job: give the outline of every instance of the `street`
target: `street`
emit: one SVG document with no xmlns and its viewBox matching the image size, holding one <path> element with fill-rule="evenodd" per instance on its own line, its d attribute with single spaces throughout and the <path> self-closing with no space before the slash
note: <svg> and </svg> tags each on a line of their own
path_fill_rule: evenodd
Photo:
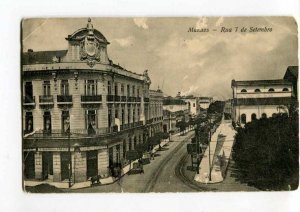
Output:
<svg viewBox="0 0 300 212">
<path fill-rule="evenodd" d="M 158 192 L 188 192 L 211 191 L 258 191 L 253 187 L 251 187 L 243 183 L 236 181 L 235 176 L 236 172 L 233 160 L 228 168 L 227 176 L 222 183 L 207 185 L 199 183 L 193 180 L 195 172 L 187 170 L 187 166 L 190 165 L 190 159 L 186 151 L 186 144 L 190 142 L 190 138 L 194 135 L 194 131 L 190 131 L 183 136 L 172 136 L 171 142 L 165 145 L 162 149 L 155 154 L 155 159 L 149 164 L 144 166 L 145 173 L 143 174 L 124 175 L 120 180 L 112 184 L 72 190 L 64 190 L 65 192 L 86 193 L 103 193 L 107 192 L 120 193 L 128 192 L 133 193 Z"/>
<path fill-rule="evenodd" d="M 71 190 L 71 192 L 84 193 L 97 192 L 136 192 L 140 193 L 147 192 L 192 192 L 196 190 L 188 186 L 184 183 L 176 176 L 175 171 L 176 166 L 179 162 L 182 157 L 186 154 L 186 144 L 194 134 L 194 130 L 185 134 L 185 136 L 172 136 L 172 141 L 163 147 L 161 151 L 158 151 L 155 155 L 155 159 L 151 160 L 150 164 L 144 166 L 145 174 L 125 175 L 123 176 L 120 181 L 109 185 L 97 186 L 75 190 Z"/>
</svg>

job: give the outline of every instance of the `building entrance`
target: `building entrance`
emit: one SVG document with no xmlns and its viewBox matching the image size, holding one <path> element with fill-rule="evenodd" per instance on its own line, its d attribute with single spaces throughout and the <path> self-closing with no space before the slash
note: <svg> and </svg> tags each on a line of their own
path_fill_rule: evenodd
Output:
<svg viewBox="0 0 300 212">
<path fill-rule="evenodd" d="M 24 177 L 27 179 L 34 179 L 35 177 L 35 161 L 34 152 L 24 152 Z"/>
<path fill-rule="evenodd" d="M 88 151 L 87 154 L 87 179 L 94 176 L 98 175 L 98 151 L 96 150 L 94 151 Z"/>
<path fill-rule="evenodd" d="M 43 152 L 42 155 L 42 174 L 43 180 L 48 179 L 53 180 L 53 156 L 52 152 Z"/>
<path fill-rule="evenodd" d="M 62 152 L 61 155 L 61 181 L 68 179 L 69 179 L 69 153 L 67 152 Z"/>
</svg>

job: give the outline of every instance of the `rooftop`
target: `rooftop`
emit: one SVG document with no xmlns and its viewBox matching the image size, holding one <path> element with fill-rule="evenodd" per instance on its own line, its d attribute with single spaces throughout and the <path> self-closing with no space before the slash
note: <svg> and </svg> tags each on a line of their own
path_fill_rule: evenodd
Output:
<svg viewBox="0 0 300 212">
<path fill-rule="evenodd" d="M 35 52 L 31 49 L 28 50 L 28 51 L 22 54 L 22 65 L 39 64 L 49 64 L 59 62 L 60 58 L 62 58 L 67 54 L 67 50 L 46 51 L 39 51 Z"/>
<path fill-rule="evenodd" d="M 291 82 L 288 81 L 283 79 L 276 79 L 274 80 L 254 80 L 238 81 L 232 80 L 231 86 L 251 86 L 268 85 L 291 85 Z"/>
</svg>

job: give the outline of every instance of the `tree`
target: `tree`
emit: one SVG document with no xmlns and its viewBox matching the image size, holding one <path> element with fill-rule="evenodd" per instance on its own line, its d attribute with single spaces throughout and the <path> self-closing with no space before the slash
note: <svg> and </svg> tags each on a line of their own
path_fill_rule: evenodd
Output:
<svg viewBox="0 0 300 212">
<path fill-rule="evenodd" d="M 280 113 L 278 116 L 266 119 L 265 118 L 247 123 L 244 128 L 238 128 L 238 130 L 232 156 L 239 171 L 238 177 L 249 184 L 261 189 L 286 190 L 289 184 L 293 190 L 298 187 L 299 169 L 298 165 L 299 149 L 299 142 L 298 115 L 290 117 Z"/>
<path fill-rule="evenodd" d="M 208 113 L 212 114 L 213 113 L 223 113 L 224 109 L 225 103 L 224 101 L 216 101 L 212 103 L 211 103 L 208 109 Z"/>
<path fill-rule="evenodd" d="M 180 121 L 176 123 L 176 127 L 179 128 L 179 129 L 181 133 L 181 135 L 184 135 L 184 132 L 186 128 L 186 122 L 184 121 Z"/>
</svg>

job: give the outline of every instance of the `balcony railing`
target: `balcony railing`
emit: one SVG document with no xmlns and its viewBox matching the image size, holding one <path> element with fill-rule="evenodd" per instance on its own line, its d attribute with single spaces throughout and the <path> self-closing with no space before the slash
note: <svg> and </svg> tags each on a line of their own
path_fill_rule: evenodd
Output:
<svg viewBox="0 0 300 212">
<path fill-rule="evenodd" d="M 136 97 L 127 97 L 127 101 L 130 102 L 136 102 Z"/>
<path fill-rule="evenodd" d="M 149 124 L 153 122 L 153 119 L 150 119 L 146 120 L 146 123 Z"/>
<path fill-rule="evenodd" d="M 121 96 L 121 102 L 126 102 L 127 100 L 126 96 Z"/>
<path fill-rule="evenodd" d="M 39 96 L 39 103 L 42 104 L 53 104 L 53 95 L 41 95 L 43 96 Z"/>
<path fill-rule="evenodd" d="M 25 96 L 23 100 L 24 105 L 35 105 L 35 96 Z"/>
<path fill-rule="evenodd" d="M 121 100 L 120 96 L 116 96 L 114 97 L 116 102 L 119 102 Z"/>
<path fill-rule="evenodd" d="M 102 96 L 100 95 L 94 95 L 90 96 L 86 95 L 82 95 L 81 98 L 81 103 L 97 103 L 102 102 Z"/>
<path fill-rule="evenodd" d="M 61 103 L 72 103 L 72 96 L 70 95 L 59 95 L 58 94 L 57 99 L 58 104 Z"/>
<path fill-rule="evenodd" d="M 110 101 L 114 101 L 114 97 L 116 96 L 112 95 L 107 95 L 107 101 L 112 102 Z"/>
<path fill-rule="evenodd" d="M 114 133 L 118 133 L 114 129 L 114 127 L 104 127 L 102 128 L 96 128 L 92 131 L 93 130 L 83 129 L 72 129 L 70 130 L 70 134 L 66 133 L 61 129 L 44 130 L 40 130 L 31 135 L 31 136 L 35 137 L 39 137 L 56 138 L 63 137 L 68 138 L 70 135 L 70 138 L 87 137 L 100 136 L 104 136 L 108 134 Z M 120 126 L 120 131 L 122 131 L 130 129 L 141 126 L 143 125 L 143 121 L 139 121 L 132 123 L 124 124 Z"/>
</svg>

